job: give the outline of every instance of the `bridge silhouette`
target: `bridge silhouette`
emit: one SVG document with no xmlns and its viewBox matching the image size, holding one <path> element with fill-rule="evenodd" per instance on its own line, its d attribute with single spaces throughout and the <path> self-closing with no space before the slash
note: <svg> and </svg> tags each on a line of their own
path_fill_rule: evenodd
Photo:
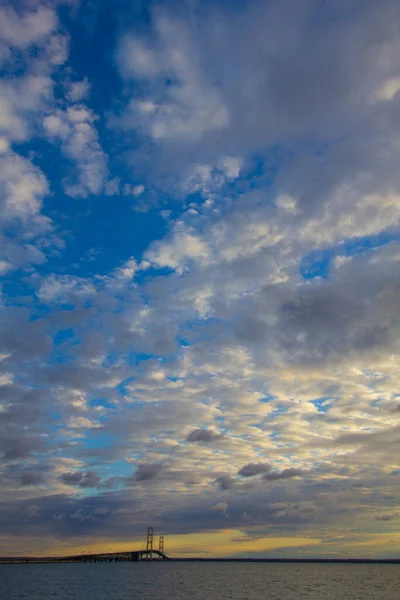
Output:
<svg viewBox="0 0 400 600">
<path fill-rule="evenodd" d="M 154 547 L 154 534 L 153 527 L 148 527 L 145 545 L 147 547 L 138 550 L 117 552 L 97 553 L 84 553 L 77 555 L 66 556 L 53 559 L 56 562 L 132 562 L 158 560 L 168 560 L 168 558 L 164 552 L 164 537 L 162 534 L 158 539 L 158 549 Z"/>
</svg>

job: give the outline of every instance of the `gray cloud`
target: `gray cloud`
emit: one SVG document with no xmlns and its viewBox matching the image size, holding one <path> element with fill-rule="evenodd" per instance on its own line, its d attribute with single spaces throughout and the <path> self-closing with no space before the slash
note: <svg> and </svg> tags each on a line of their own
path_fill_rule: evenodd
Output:
<svg viewBox="0 0 400 600">
<path fill-rule="evenodd" d="M 241 468 L 237 473 L 243 477 L 253 477 L 257 475 L 271 471 L 271 467 L 269 464 L 261 463 L 249 463 Z"/>
<path fill-rule="evenodd" d="M 24 431 L 15 432 L 14 437 L 3 439 L 3 445 L 8 445 L 8 449 L 4 451 L 3 457 L 4 461 L 14 461 L 28 458 L 32 452 L 39 452 L 45 450 L 45 445 L 41 439 L 37 437 L 24 435 Z"/>
<path fill-rule="evenodd" d="M 219 476 L 216 480 L 216 484 L 217 482 L 222 490 L 227 491 L 225 490 L 230 490 L 234 487 L 235 483 L 235 479 L 227 475 L 221 475 L 223 476 Z"/>
<path fill-rule="evenodd" d="M 358 131 L 354 120 L 370 119 L 375 107 L 364 101 L 397 65 L 395 50 L 387 56 L 390 66 L 385 68 L 379 58 L 380 52 L 390 39 L 396 44 L 397 33 L 393 25 L 400 12 L 395 0 L 385 0 L 379 7 L 369 0 L 361 6 L 323 5 L 314 0 L 300 4 L 292 0 L 280 2 L 261 2 L 237 12 L 223 11 L 223 18 L 218 8 L 193 21 L 182 20 L 165 11 L 155 15 L 153 37 L 144 41 L 134 35 L 125 37 L 120 48 L 120 70 L 133 87 L 136 81 L 151 83 L 152 96 L 148 99 L 159 105 L 159 111 L 138 117 L 141 113 L 128 111 L 122 123 L 153 139 L 146 152 L 154 177 L 154 160 L 149 160 L 149 153 L 156 152 L 159 170 L 180 169 L 191 160 L 202 163 L 224 154 L 245 154 L 264 149 L 279 139 L 290 139 L 318 134 L 337 139 L 339 131 Z M 184 54 L 186 68 L 192 67 L 195 88 L 200 85 L 204 96 L 185 110 L 187 99 L 187 73 L 171 51 L 177 48 Z M 173 72 L 177 85 L 172 97 L 162 74 Z M 229 118 L 215 121 L 216 106 Z M 178 130 L 185 124 L 184 135 L 174 135 L 173 124 Z M 138 56 L 145 52 L 148 63 L 140 62 Z M 207 122 L 203 117 L 212 107 L 214 111 Z M 143 169 L 143 157 L 134 155 Z M 248 49 L 245 55 L 238 49 L 243 45 Z M 318 13 L 318 27 L 311 24 Z M 343 56 L 352 56 L 350 61 L 343 60 Z M 215 26 L 219 32 L 218 36 L 213 35 Z M 310 186 L 319 176 L 314 174 Z M 195 134 L 196 144 L 191 144 Z"/>
<path fill-rule="evenodd" d="M 187 437 L 186 436 L 186 441 L 191 442 L 202 442 L 207 443 L 223 439 L 225 437 L 221 434 L 219 434 L 211 430 L 204 429 L 200 428 L 201 429 L 196 429 L 189 433 Z"/>
<path fill-rule="evenodd" d="M 82 472 L 66 473 L 62 474 L 60 478 L 64 484 L 73 486 L 77 486 L 81 488 L 89 488 L 98 487 L 102 479 L 94 472 L 89 471 L 87 472 Z"/>
<path fill-rule="evenodd" d="M 390 521 L 395 520 L 399 518 L 399 514 L 397 513 L 393 513 L 389 514 L 384 514 L 376 516 L 376 520 L 381 521 Z"/>
<path fill-rule="evenodd" d="M 299 477 L 304 475 L 305 471 L 301 469 L 293 468 L 288 468 L 278 472 L 268 472 L 264 474 L 262 478 L 267 481 L 271 481 L 282 480 L 294 477 Z"/>
<path fill-rule="evenodd" d="M 135 481 L 148 481 L 157 479 L 164 467 L 160 464 L 145 463 L 147 464 L 138 464 L 135 471 L 134 476 Z"/>
<path fill-rule="evenodd" d="M 32 472 L 31 473 L 27 472 L 22 475 L 21 480 L 21 484 L 24 486 L 36 485 L 39 484 L 44 483 L 45 480 L 43 474 L 39 472 L 38 473 Z"/>
</svg>

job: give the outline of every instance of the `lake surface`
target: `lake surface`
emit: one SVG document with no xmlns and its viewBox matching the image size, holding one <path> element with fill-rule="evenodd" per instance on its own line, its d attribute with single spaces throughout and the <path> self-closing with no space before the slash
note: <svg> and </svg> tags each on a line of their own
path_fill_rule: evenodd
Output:
<svg viewBox="0 0 400 600">
<path fill-rule="evenodd" d="M 400 596 L 400 565 L 332 564 L 213 563 L 123 563 L 16 565 L 0 565 L 0 600 L 7 600 L 162 600 L 335 600 L 398 600 Z"/>
</svg>

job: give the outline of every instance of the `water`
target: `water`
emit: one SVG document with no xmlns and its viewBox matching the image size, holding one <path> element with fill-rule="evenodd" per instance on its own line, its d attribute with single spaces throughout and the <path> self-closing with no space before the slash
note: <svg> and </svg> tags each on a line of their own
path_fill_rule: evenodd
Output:
<svg viewBox="0 0 400 600">
<path fill-rule="evenodd" d="M 218 600 L 398 600 L 400 593 L 400 565 L 332 564 L 213 563 L 154 563 L 149 563 L 8 565 L 0 565 L 0 600 Z"/>
</svg>

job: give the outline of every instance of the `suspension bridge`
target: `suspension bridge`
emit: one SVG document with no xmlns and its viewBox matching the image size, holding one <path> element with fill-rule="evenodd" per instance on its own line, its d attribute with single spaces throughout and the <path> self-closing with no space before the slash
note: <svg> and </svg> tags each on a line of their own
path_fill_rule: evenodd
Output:
<svg viewBox="0 0 400 600">
<path fill-rule="evenodd" d="M 64 562 L 68 561 L 89 562 L 133 562 L 159 560 L 168 560 L 168 558 L 164 552 L 164 536 L 162 535 L 158 536 L 158 541 L 154 533 L 153 527 L 148 527 L 145 542 L 141 549 L 121 552 L 101 553 L 90 554 L 86 553 L 69 557 L 64 557 L 60 560 Z"/>
<path fill-rule="evenodd" d="M 155 560 L 160 561 L 169 560 L 164 551 L 164 535 L 159 535 L 158 540 L 154 534 L 153 527 L 148 527 L 146 537 L 141 549 L 116 552 L 88 553 L 59 557 L 41 557 L 33 558 L 27 557 L 15 558 L 4 558 L 0 559 L 1 563 L 14 562 L 22 563 L 65 562 L 127 562 L 150 561 Z"/>
</svg>

